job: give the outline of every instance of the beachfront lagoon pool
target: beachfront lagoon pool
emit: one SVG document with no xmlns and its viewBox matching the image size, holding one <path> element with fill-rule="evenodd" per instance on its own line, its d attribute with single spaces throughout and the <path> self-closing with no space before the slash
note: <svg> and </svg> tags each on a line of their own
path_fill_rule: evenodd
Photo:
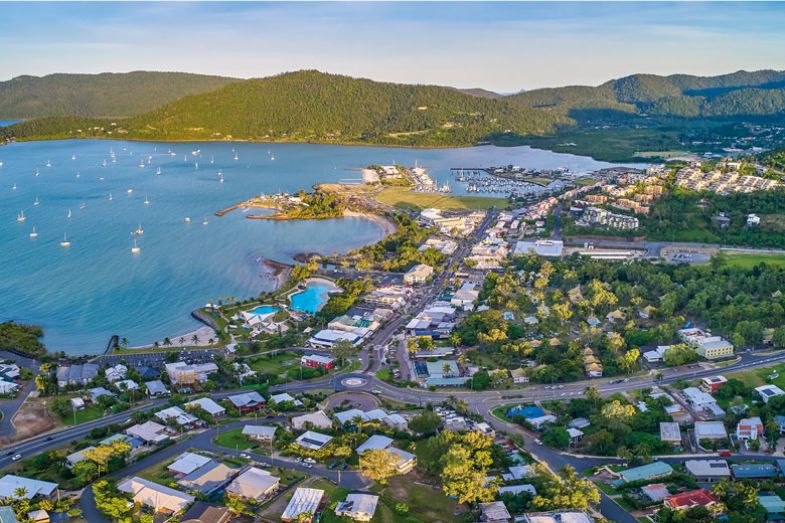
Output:
<svg viewBox="0 0 785 523">
<path fill-rule="evenodd" d="M 330 292 L 337 290 L 335 286 L 328 282 L 324 281 L 317 282 L 309 282 L 305 290 L 290 295 L 290 309 L 313 314 L 319 311 L 328 301 Z"/>
<path fill-rule="evenodd" d="M 256 307 L 248 313 L 259 316 L 267 316 L 279 312 L 280 309 L 271 306 L 264 305 Z"/>
</svg>

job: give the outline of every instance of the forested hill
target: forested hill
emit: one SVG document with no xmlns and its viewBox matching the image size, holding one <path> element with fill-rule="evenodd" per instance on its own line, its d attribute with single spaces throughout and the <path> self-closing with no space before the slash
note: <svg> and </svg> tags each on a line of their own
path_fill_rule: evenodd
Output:
<svg viewBox="0 0 785 523">
<path fill-rule="evenodd" d="M 19 139 L 48 137 L 53 138 L 102 135 L 110 131 L 114 137 L 161 140 L 210 139 L 284 140 L 405 145 L 470 145 L 499 133 L 542 134 L 554 131 L 556 123 L 570 123 L 567 118 L 550 110 L 534 109 L 502 99 L 492 99 L 469 95 L 447 87 L 385 83 L 311 71 L 301 71 L 265 78 L 235 82 L 208 93 L 188 96 L 143 114 L 124 120 L 116 120 L 116 126 L 110 127 L 110 121 L 99 122 L 67 118 L 47 118 L 13 126 L 4 130 Z"/>
<path fill-rule="evenodd" d="M 125 117 L 137 115 L 188 95 L 212 91 L 237 80 L 230 78 L 183 73 L 163 72 L 140 72 L 126 73 L 78 74 L 54 74 L 41 77 L 21 76 L 0 83 L 0 119 L 22 119 L 52 116 L 106 117 Z"/>
<path fill-rule="evenodd" d="M 785 71 L 762 70 L 753 72 L 739 71 L 734 73 L 709 77 L 682 75 L 661 76 L 644 74 L 638 74 L 610 81 L 596 87 L 574 86 L 526 91 L 507 98 L 530 108 L 548 108 L 565 114 L 574 109 L 614 109 L 635 112 L 645 112 L 653 115 L 687 117 L 717 117 L 768 116 L 785 114 Z"/>
</svg>

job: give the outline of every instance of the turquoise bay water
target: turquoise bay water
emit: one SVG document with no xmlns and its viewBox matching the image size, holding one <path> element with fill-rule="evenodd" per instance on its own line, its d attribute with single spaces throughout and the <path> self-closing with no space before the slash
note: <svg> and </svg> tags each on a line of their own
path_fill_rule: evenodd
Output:
<svg viewBox="0 0 785 523">
<path fill-rule="evenodd" d="M 315 183 L 357 179 L 360 173 L 351 169 L 373 164 L 395 163 L 413 165 L 417 159 L 440 183 L 448 179 L 450 166 L 515 164 L 535 168 L 569 167 L 576 172 L 610 166 L 590 159 L 534 149 L 481 147 L 463 149 L 423 150 L 295 144 L 163 143 L 87 140 L 18 143 L 0 147 L 0 319 L 42 324 L 48 349 L 77 354 L 102 352 L 112 334 L 128 338 L 131 347 L 178 335 L 200 326 L 189 313 L 214 298 L 232 296 L 243 298 L 270 288 L 273 281 L 256 262 L 261 257 L 289 263 L 300 252 L 340 253 L 379 240 L 383 231 L 374 223 L 356 218 L 334 220 L 277 222 L 245 219 L 240 210 L 217 219 L 213 212 L 259 193 L 308 189 Z M 144 233 L 135 237 L 140 254 L 132 254 L 135 230 L 141 227 Z M 72 246 L 59 247 L 65 233 Z M 34 226 L 39 237 L 30 238 Z M 27 219 L 16 221 L 21 212 Z"/>
<path fill-rule="evenodd" d="M 331 288 L 323 284 L 309 284 L 305 290 L 295 294 L 290 297 L 291 309 L 302 311 L 313 314 L 319 311 L 329 298 L 329 292 Z"/>
</svg>

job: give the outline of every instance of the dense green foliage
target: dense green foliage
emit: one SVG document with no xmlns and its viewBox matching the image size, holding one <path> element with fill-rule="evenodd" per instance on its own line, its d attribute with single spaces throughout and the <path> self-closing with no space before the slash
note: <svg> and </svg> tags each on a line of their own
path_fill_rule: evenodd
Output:
<svg viewBox="0 0 785 523">
<path fill-rule="evenodd" d="M 402 272 L 419 263 L 427 264 L 437 269 L 446 257 L 440 252 L 432 247 L 420 252 L 419 248 L 432 233 L 431 229 L 422 227 L 407 215 L 398 213 L 395 217 L 398 228 L 395 233 L 374 244 L 363 247 L 352 252 L 350 256 L 356 268 L 362 270 L 376 268 L 387 271 Z"/>
<path fill-rule="evenodd" d="M 632 236 L 645 236 L 649 240 L 656 240 L 759 247 L 785 248 L 785 190 L 756 191 L 749 193 L 732 193 L 724 196 L 711 192 L 697 192 L 684 189 L 677 189 L 667 194 L 654 205 L 649 217 L 638 216 L 642 223 L 639 229 L 631 231 L 605 230 L 599 231 L 573 226 L 569 223 L 565 227 L 565 235 L 583 235 L 595 232 L 605 235 Z M 730 218 L 730 225 L 722 229 L 714 219 L 721 212 Z M 761 225 L 747 227 L 747 216 L 751 212 L 761 217 Z"/>
<path fill-rule="evenodd" d="M 129 73 L 77 74 L 53 74 L 42 77 L 21 76 L 0 83 L 0 119 L 21 119 L 54 116 L 104 117 L 116 117 L 137 115 L 188 95 L 207 92 L 221 87 L 236 80 L 229 78 L 183 73 L 138 71 Z"/>
<path fill-rule="evenodd" d="M 188 96 L 136 117 L 117 122 L 125 137 L 136 139 L 233 139 L 300 141 L 325 141 L 411 145 L 472 144 L 485 139 L 492 133 L 508 131 L 519 134 L 539 134 L 552 131 L 554 123 L 569 123 L 562 116 L 498 99 L 477 97 L 446 87 L 385 83 L 308 71 L 300 71 L 267 78 L 237 82 L 207 93 Z M 31 134 L 26 126 L 10 130 L 18 137 L 78 135 L 69 121 L 49 120 L 48 131 Z"/>
<path fill-rule="evenodd" d="M 560 88 L 532 90 L 513 95 L 510 99 L 529 107 L 546 107 L 566 113 L 573 109 L 600 108 L 628 111 L 640 111 L 655 115 L 684 117 L 773 115 L 785 112 L 785 72 L 764 70 L 752 72 L 740 71 L 735 73 L 710 77 L 683 75 L 660 76 L 647 74 L 637 74 L 610 81 L 596 87 L 574 86 Z"/>
<path fill-rule="evenodd" d="M 43 335 L 43 331 L 41 327 L 36 325 L 23 324 L 12 322 L 0 323 L 0 350 L 9 350 L 23 353 L 35 357 L 43 355 L 46 350 L 40 339 Z"/>
</svg>

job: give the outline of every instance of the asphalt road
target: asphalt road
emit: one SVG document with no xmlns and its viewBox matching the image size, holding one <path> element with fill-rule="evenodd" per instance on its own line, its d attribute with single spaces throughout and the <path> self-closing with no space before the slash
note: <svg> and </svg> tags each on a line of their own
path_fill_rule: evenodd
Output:
<svg viewBox="0 0 785 523">
<path fill-rule="evenodd" d="M 230 449 L 216 445 L 213 441 L 219 430 L 224 432 L 247 425 L 279 423 L 285 421 L 287 417 L 279 417 L 258 422 L 244 421 L 236 422 L 208 429 L 192 437 L 178 442 L 124 468 L 109 475 L 109 477 L 116 479 L 131 477 L 152 466 L 172 458 L 190 449 L 198 449 L 207 451 L 218 455 L 222 454 L 238 457 L 242 454 L 250 456 L 252 460 L 266 466 L 284 466 L 289 469 L 311 475 L 324 477 L 347 489 L 360 490 L 366 488 L 367 484 L 359 472 L 330 470 L 321 465 L 317 464 L 310 468 L 290 457 L 276 456 L 272 457 L 248 451 L 242 451 Z M 86 487 L 81 498 L 80 504 L 86 520 L 91 523 L 110 523 L 96 507 L 92 488 Z"/>
</svg>

